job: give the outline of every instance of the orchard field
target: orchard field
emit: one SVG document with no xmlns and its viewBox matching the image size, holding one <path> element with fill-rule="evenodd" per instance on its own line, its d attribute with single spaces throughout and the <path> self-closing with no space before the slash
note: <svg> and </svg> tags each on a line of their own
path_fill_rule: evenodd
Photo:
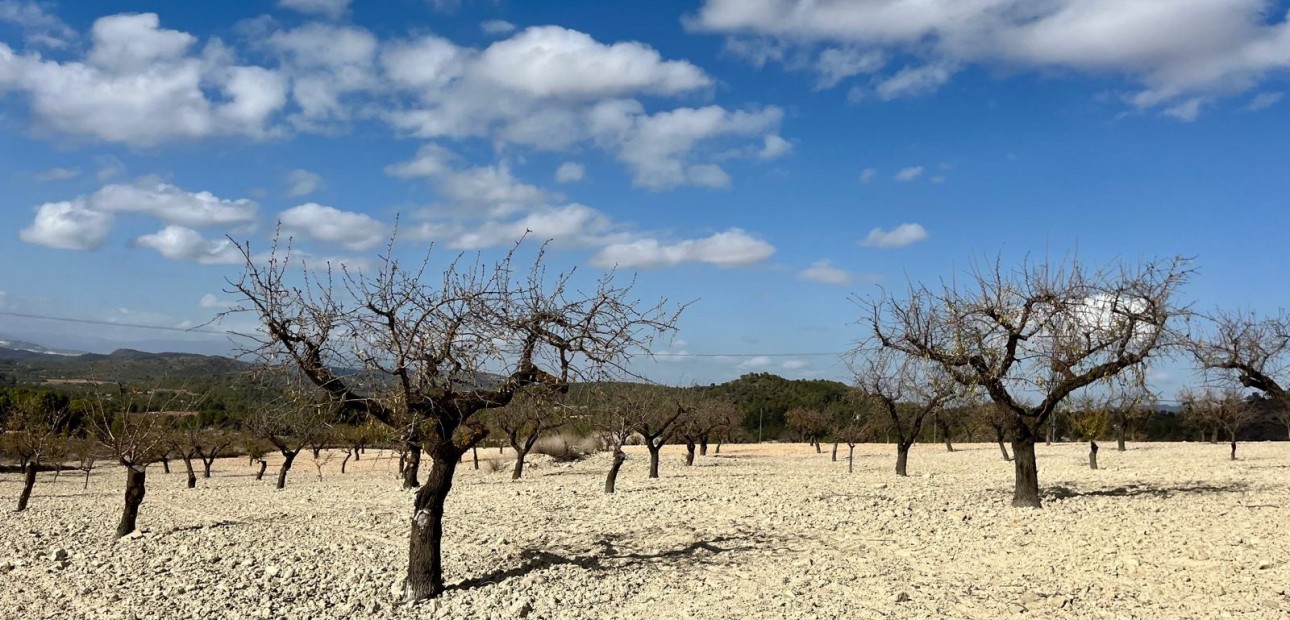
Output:
<svg viewBox="0 0 1290 620">
<path fill-rule="evenodd" d="M 566 465 L 533 455 L 524 479 L 512 481 L 497 450 L 480 450 L 481 468 L 462 464 L 446 509 L 444 559 L 448 590 L 439 598 L 412 605 L 400 602 L 408 550 L 409 491 L 400 491 L 395 457 L 371 451 L 340 474 L 340 457 L 323 456 L 322 479 L 307 455 L 301 455 L 284 490 L 274 490 L 271 475 L 259 482 L 246 459 L 221 459 L 195 489 L 186 489 L 182 470 L 168 475 L 153 464 L 139 521 L 141 531 L 116 541 L 113 533 L 125 482 L 120 467 L 93 470 L 87 491 L 77 471 L 41 475 L 27 512 L 7 515 L 0 536 L 0 618 L 858 618 L 1284 618 L 1290 615 L 1290 482 L 1290 454 L 1285 443 L 1243 443 L 1238 461 L 1228 461 L 1227 446 L 1198 443 L 1136 443 L 1126 452 L 1102 450 L 1099 471 L 1089 470 L 1084 443 L 1038 445 L 1044 508 L 1011 508 L 1013 469 L 994 444 L 964 444 L 951 454 L 940 445 L 915 445 L 906 479 L 893 474 L 894 447 L 873 443 L 856 447 L 854 473 L 848 473 L 845 444 L 836 462 L 803 444 L 726 445 L 686 468 L 683 447 L 665 447 L 660 479 L 647 479 L 645 449 L 631 446 L 614 495 L 602 491 L 609 453 Z M 17 474 L 0 476 L 0 496 L 15 497 L 22 486 Z"/>
</svg>

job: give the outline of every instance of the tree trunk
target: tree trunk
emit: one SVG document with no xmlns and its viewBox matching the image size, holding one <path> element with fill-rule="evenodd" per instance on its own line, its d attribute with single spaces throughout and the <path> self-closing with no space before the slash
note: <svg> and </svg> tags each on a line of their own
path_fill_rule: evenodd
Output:
<svg viewBox="0 0 1290 620">
<path fill-rule="evenodd" d="M 26 465 L 24 473 L 24 485 L 18 501 L 17 510 L 19 512 L 26 511 L 30 497 L 35 484 L 38 467 L 37 461 L 31 461 Z"/>
<path fill-rule="evenodd" d="M 719 439 L 715 448 L 715 454 L 718 455 L 720 454 L 720 450 L 723 442 Z"/>
<path fill-rule="evenodd" d="M 277 478 L 276 489 L 283 489 L 285 486 L 285 482 L 287 474 L 290 469 L 297 454 L 297 451 L 283 451 L 284 459 Z"/>
<path fill-rule="evenodd" d="M 1047 430 L 1045 442 L 1050 447 L 1055 438 L 1056 432 L 1056 418 L 1054 417 L 1049 419 L 1049 424 Z"/>
<path fill-rule="evenodd" d="M 615 451 L 613 461 L 607 475 L 604 488 L 605 492 L 611 494 L 615 492 L 616 480 L 620 469 L 623 463 L 626 459 L 626 455 L 620 448 L 616 448 Z"/>
<path fill-rule="evenodd" d="M 262 459 L 259 462 L 259 469 L 256 478 L 257 482 L 258 481 L 262 480 L 264 474 L 267 468 L 267 461 Z"/>
<path fill-rule="evenodd" d="M 693 466 L 695 458 L 696 450 L 696 444 L 692 441 L 687 441 L 686 445 L 687 449 L 686 466 Z"/>
<path fill-rule="evenodd" d="M 854 453 L 854 445 L 849 444 L 848 461 L 848 474 L 853 473 Z"/>
<path fill-rule="evenodd" d="M 709 441 L 708 435 L 704 435 L 699 438 L 699 456 L 707 456 Z"/>
<path fill-rule="evenodd" d="M 1117 451 L 1122 452 L 1126 451 L 1127 421 L 1122 419 L 1116 424 L 1116 431 Z"/>
<path fill-rule="evenodd" d="M 1002 454 L 1003 460 L 1006 462 L 1013 460 L 1007 451 L 1005 444 L 1005 434 L 1002 427 L 996 427 L 996 439 Z"/>
<path fill-rule="evenodd" d="M 476 470 L 480 469 L 478 453 L 477 452 L 477 446 L 473 446 L 471 447 L 473 462 L 473 469 Z"/>
<path fill-rule="evenodd" d="M 408 602 L 435 598 L 444 591 L 441 550 L 444 503 L 451 487 L 459 455 L 441 445 L 432 451 L 432 465 L 424 485 L 416 493 L 410 530 L 408 570 L 404 590 L 404 599 Z"/>
<path fill-rule="evenodd" d="M 817 437 L 813 441 L 817 454 L 821 454 L 822 450 L 821 443 Z"/>
<path fill-rule="evenodd" d="M 184 456 L 183 459 L 186 467 L 187 477 L 187 488 L 191 489 L 196 487 L 197 480 L 195 472 L 191 462 L 191 456 Z"/>
<path fill-rule="evenodd" d="M 92 470 L 88 468 L 84 470 L 85 475 L 84 479 L 83 490 L 88 490 L 88 484 L 90 477 L 91 471 Z"/>
<path fill-rule="evenodd" d="M 949 425 L 942 420 L 938 414 L 936 421 L 936 426 L 940 429 L 947 452 L 954 452 L 955 450 L 952 444 L 952 439 Z"/>
<path fill-rule="evenodd" d="M 163 472 L 166 474 L 171 474 L 169 462 L 171 460 L 167 457 L 160 459 L 163 466 Z"/>
<path fill-rule="evenodd" d="M 524 451 L 516 450 L 516 460 L 512 474 L 512 479 L 517 480 L 521 478 L 523 474 L 526 456 L 527 456 L 527 450 Z"/>
<path fill-rule="evenodd" d="M 1039 494 L 1038 471 L 1035 450 L 1035 443 L 1036 439 L 1031 429 L 1024 421 L 1019 419 L 1014 423 L 1014 433 L 1012 443 L 1014 459 L 1015 478 L 1014 495 L 1012 503 L 1013 507 L 1029 507 L 1038 508 L 1042 506 Z"/>
<path fill-rule="evenodd" d="M 907 464 L 910 445 L 902 443 L 897 443 L 897 447 L 896 474 L 900 476 L 907 476 Z"/>
<path fill-rule="evenodd" d="M 202 457 L 203 467 L 203 478 L 207 479 L 211 478 L 211 470 L 214 461 L 216 457 L 213 453 L 210 458 Z"/>
<path fill-rule="evenodd" d="M 344 458 L 342 461 L 340 471 L 342 474 L 346 473 L 346 469 L 347 463 L 350 459 L 350 458 L 356 454 L 356 450 L 347 450 Z"/>
<path fill-rule="evenodd" d="M 659 462 L 661 446 L 655 445 L 653 441 L 647 441 L 647 449 L 649 450 L 650 458 L 649 473 L 648 477 L 654 479 L 659 478 Z"/>
<path fill-rule="evenodd" d="M 311 447 L 312 453 L 312 457 L 315 461 L 320 459 L 320 453 L 321 447 Z"/>
<path fill-rule="evenodd" d="M 1090 441 L 1089 463 L 1091 470 L 1098 470 L 1097 455 L 1099 448 L 1095 441 Z"/>
<path fill-rule="evenodd" d="M 418 479 L 421 456 L 421 448 L 419 444 L 409 443 L 408 445 L 407 458 L 404 464 L 402 489 L 414 489 L 420 486 Z"/>
<path fill-rule="evenodd" d="M 126 465 L 127 480 L 123 513 L 116 531 L 117 538 L 123 537 L 135 531 L 139 507 L 144 499 L 146 478 L 146 465 Z"/>
<path fill-rule="evenodd" d="M 1230 460 L 1234 461 L 1238 459 L 1236 457 L 1237 443 L 1237 439 L 1235 430 L 1231 430 L 1229 435 L 1230 441 Z"/>
<path fill-rule="evenodd" d="M 835 439 L 832 450 L 831 459 L 832 463 L 837 461 L 837 457 L 839 445 L 840 441 Z"/>
</svg>

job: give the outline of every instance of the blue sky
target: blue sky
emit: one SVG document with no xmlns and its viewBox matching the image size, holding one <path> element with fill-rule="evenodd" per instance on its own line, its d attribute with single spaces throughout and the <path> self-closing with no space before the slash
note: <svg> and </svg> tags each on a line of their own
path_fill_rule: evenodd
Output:
<svg viewBox="0 0 1290 620">
<path fill-rule="evenodd" d="M 641 371 L 664 381 L 723 381 L 750 370 L 846 379 L 837 357 L 792 354 L 844 352 L 860 334 L 850 295 L 960 273 L 974 257 L 1078 257 L 1092 263 L 1184 254 L 1196 257 L 1201 270 L 1186 291 L 1200 309 L 1231 305 L 1270 313 L 1286 305 L 1284 240 L 1289 116 L 1283 95 L 1290 58 L 1288 3 L 1246 0 L 887 1 L 701 0 L 637 3 L 452 0 L 60 3 L 0 0 L 0 256 L 0 311 L 169 327 L 200 325 L 227 303 L 223 279 L 238 272 L 224 235 L 263 246 L 278 220 L 309 255 L 359 265 L 375 256 L 397 215 L 401 252 L 416 256 L 433 240 L 441 257 L 474 250 L 492 257 L 526 229 L 552 241 L 554 266 L 639 272 L 640 295 L 696 302 L 684 316 L 671 351 L 721 355 L 641 364 Z M 119 343 L 210 351 L 225 346 L 221 337 L 0 316 L 0 334 L 70 341 L 105 349 Z"/>
</svg>

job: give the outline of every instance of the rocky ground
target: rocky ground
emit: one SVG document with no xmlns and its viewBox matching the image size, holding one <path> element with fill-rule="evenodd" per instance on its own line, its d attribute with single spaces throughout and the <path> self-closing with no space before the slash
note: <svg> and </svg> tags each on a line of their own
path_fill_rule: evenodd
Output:
<svg viewBox="0 0 1290 620">
<path fill-rule="evenodd" d="M 1012 471 L 993 445 L 964 445 L 952 454 L 935 445 L 915 447 L 907 479 L 893 475 L 894 449 L 876 444 L 856 448 L 856 472 L 847 474 L 844 445 L 837 463 L 803 445 L 730 446 L 686 469 L 680 450 L 668 448 L 660 480 L 646 480 L 647 458 L 639 451 L 625 464 L 615 496 L 601 493 L 606 455 L 568 466 L 538 460 L 517 483 L 504 471 L 461 469 L 447 509 L 445 565 L 451 589 L 437 602 L 400 606 L 395 593 L 405 567 L 411 495 L 398 489 L 393 459 L 370 453 L 341 476 L 338 456 L 324 464 L 321 481 L 307 454 L 299 459 L 283 492 L 240 459 L 218 461 L 212 478 L 189 491 L 179 467 L 169 476 L 152 466 L 138 536 L 113 541 L 124 484 L 120 468 L 94 471 L 87 491 L 75 472 L 41 476 L 29 512 L 5 516 L 0 529 L 0 618 L 996 618 L 1020 616 L 1078 618 L 1288 618 L 1290 605 L 1290 444 L 1242 444 L 1238 462 L 1227 461 L 1226 445 L 1134 443 L 1125 454 L 1103 448 L 1100 471 L 1090 471 L 1082 444 L 1039 446 L 1044 510 L 1009 508 Z M 12 473 L 0 478 L 0 497 L 16 503 L 20 480 Z"/>
</svg>

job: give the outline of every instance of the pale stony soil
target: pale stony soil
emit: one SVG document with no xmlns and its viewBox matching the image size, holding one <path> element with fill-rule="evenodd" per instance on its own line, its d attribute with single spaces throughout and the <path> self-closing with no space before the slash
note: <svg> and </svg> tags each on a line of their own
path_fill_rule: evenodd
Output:
<svg viewBox="0 0 1290 620">
<path fill-rule="evenodd" d="M 255 479 L 245 460 L 222 460 L 196 490 L 183 489 L 184 475 L 151 467 L 139 538 L 111 540 L 124 488 L 119 468 L 96 471 L 86 492 L 72 471 L 53 483 L 43 474 L 28 512 L 3 516 L 0 537 L 0 618 L 1004 618 L 1017 616 L 1079 618 L 1290 618 L 1290 444 L 1242 444 L 1239 462 L 1228 462 L 1225 445 L 1135 444 L 1125 454 L 1103 449 L 1101 471 L 1088 471 L 1084 445 L 1039 447 L 1045 510 L 1010 509 L 1011 470 L 993 445 L 966 445 L 950 455 L 939 446 L 916 446 L 907 479 L 893 474 L 894 449 L 876 445 L 859 447 L 855 473 L 802 445 L 729 446 L 685 469 L 680 449 L 668 448 L 660 480 L 645 479 L 647 458 L 637 451 L 624 467 L 616 496 L 601 493 L 606 455 L 570 466 L 536 462 L 522 481 L 464 465 L 448 505 L 446 568 L 451 590 L 436 602 L 409 607 L 396 604 L 394 593 L 405 567 L 411 495 L 398 489 L 392 460 L 370 454 L 342 477 L 334 458 L 319 482 L 308 456 L 302 456 L 283 492 Z M 0 498 L 16 502 L 19 481 L 12 473 L 0 479 Z"/>
</svg>

